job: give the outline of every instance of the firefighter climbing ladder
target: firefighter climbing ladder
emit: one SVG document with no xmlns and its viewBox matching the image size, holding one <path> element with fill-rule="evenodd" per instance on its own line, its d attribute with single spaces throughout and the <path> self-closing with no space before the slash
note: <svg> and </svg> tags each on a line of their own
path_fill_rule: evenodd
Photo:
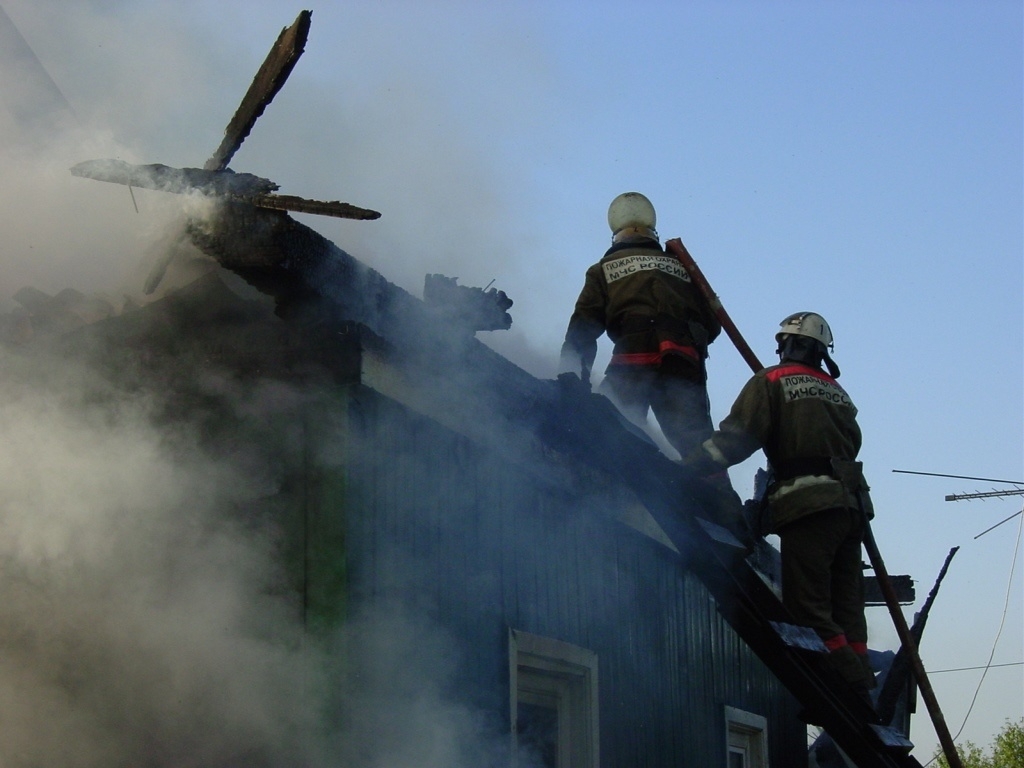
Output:
<svg viewBox="0 0 1024 768">
<path fill-rule="evenodd" d="M 904 651 L 909 659 L 916 679 L 947 761 L 952 768 L 962 768 L 961 761 L 917 650 L 917 645 L 900 607 L 884 563 L 874 538 L 869 516 L 864 515 L 864 544 Z M 724 309 L 720 301 L 680 239 L 676 238 L 666 242 L 666 249 L 680 260 L 688 274 L 715 312 L 733 343 L 755 373 L 762 369 L 762 365 L 744 340 Z"/>
<path fill-rule="evenodd" d="M 812 630 L 796 626 L 778 597 L 746 559 L 744 548 L 730 532 L 700 518 L 703 503 L 711 502 L 693 491 L 699 484 L 687 471 L 623 425 L 614 406 L 601 395 L 580 396 L 578 380 L 573 384 L 562 379 L 559 403 L 542 426 L 546 442 L 592 466 L 624 480 L 638 496 L 680 553 L 685 567 L 702 582 L 714 598 L 720 615 L 808 711 L 813 713 L 833 739 L 860 768 L 920 768 L 920 763 L 909 754 L 912 744 L 897 731 L 877 724 L 875 715 L 840 676 L 826 663 L 826 647 Z"/>
</svg>

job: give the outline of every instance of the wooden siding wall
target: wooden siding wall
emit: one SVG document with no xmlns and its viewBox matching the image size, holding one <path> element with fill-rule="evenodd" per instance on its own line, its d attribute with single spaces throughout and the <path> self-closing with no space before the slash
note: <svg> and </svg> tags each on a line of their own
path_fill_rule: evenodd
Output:
<svg viewBox="0 0 1024 768">
<path fill-rule="evenodd" d="M 439 426 L 364 387 L 351 390 L 344 437 L 334 432 L 328 465 L 317 468 L 318 476 L 335 476 L 318 487 L 345 493 L 315 502 L 319 514 L 343 520 L 348 597 L 353 606 L 409 604 L 460 640 L 462 695 L 469 704 L 490 713 L 499 728 L 508 722 L 507 631 L 509 627 L 575 644 L 598 653 L 602 764 L 610 766 L 725 766 L 725 704 L 766 716 L 773 766 L 805 764 L 805 730 L 795 719 L 796 703 L 717 614 L 711 597 L 696 579 L 683 571 L 674 553 L 615 520 L 594 496 L 582 501 L 573 494 L 493 451 Z M 317 567 L 338 585 L 339 565 L 321 557 Z"/>
</svg>

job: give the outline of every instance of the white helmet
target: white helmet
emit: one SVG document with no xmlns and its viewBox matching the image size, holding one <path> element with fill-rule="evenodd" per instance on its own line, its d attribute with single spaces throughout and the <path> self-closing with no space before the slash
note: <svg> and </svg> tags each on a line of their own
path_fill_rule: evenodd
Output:
<svg viewBox="0 0 1024 768">
<path fill-rule="evenodd" d="M 811 312 L 798 312 L 787 317 L 780 324 L 780 330 L 776 335 L 776 340 L 781 341 L 787 335 L 796 335 L 807 336 L 820 342 L 828 349 L 833 349 L 833 336 L 828 324 L 821 315 Z"/>
<path fill-rule="evenodd" d="M 625 238 L 638 236 L 657 240 L 655 209 L 648 198 L 638 192 L 627 192 L 617 196 L 611 203 L 608 210 L 608 222 L 615 242 Z"/>
</svg>

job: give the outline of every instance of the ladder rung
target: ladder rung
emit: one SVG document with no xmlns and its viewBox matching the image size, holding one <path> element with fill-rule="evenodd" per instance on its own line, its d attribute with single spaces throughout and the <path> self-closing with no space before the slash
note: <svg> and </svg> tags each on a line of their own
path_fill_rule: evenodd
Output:
<svg viewBox="0 0 1024 768">
<path fill-rule="evenodd" d="M 892 750 L 900 753 L 907 754 L 913 749 L 914 744 L 895 728 L 873 724 L 869 725 L 882 742 L 885 747 Z"/>
<path fill-rule="evenodd" d="M 782 622 L 770 621 L 771 625 L 786 645 L 804 650 L 827 654 L 828 650 L 824 643 L 816 632 L 811 628 L 789 624 Z"/>
</svg>

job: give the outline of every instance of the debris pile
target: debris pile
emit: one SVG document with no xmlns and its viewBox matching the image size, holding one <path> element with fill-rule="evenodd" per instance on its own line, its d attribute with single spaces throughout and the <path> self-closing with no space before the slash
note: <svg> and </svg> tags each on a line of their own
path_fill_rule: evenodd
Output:
<svg viewBox="0 0 1024 768">
<path fill-rule="evenodd" d="M 428 274 L 425 278 L 423 298 L 428 307 L 445 317 L 448 321 L 472 331 L 485 330 L 508 330 L 512 324 L 511 315 L 506 311 L 514 304 L 505 292 L 492 288 L 486 289 L 457 285 L 457 278 L 447 277 L 441 274 Z"/>
</svg>

